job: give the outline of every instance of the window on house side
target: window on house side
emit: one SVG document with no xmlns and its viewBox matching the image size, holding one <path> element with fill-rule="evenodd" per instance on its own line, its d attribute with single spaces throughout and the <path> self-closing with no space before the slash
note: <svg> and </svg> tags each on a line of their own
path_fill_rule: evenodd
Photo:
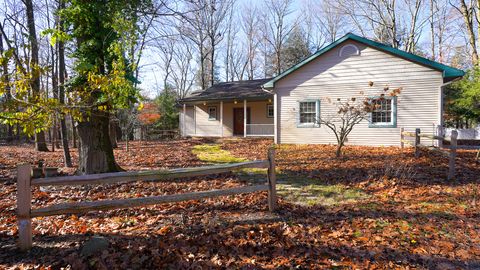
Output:
<svg viewBox="0 0 480 270">
<path fill-rule="evenodd" d="M 267 104 L 267 117 L 269 118 L 273 118 L 274 116 L 274 109 L 273 104 Z"/>
<path fill-rule="evenodd" d="M 371 116 L 371 122 L 373 125 L 384 124 L 393 124 L 393 99 L 389 98 L 376 98 L 378 99 L 373 99 L 372 102 L 375 105 L 375 109 L 372 111 Z"/>
<path fill-rule="evenodd" d="M 212 120 L 217 120 L 217 108 L 215 107 L 208 107 L 208 112 L 209 118 L 207 119 Z"/>
<path fill-rule="evenodd" d="M 306 102 L 300 102 L 299 105 L 299 123 L 302 124 L 315 124 L 317 121 L 317 111 L 316 106 L 317 102 L 313 101 L 308 101 Z"/>
</svg>

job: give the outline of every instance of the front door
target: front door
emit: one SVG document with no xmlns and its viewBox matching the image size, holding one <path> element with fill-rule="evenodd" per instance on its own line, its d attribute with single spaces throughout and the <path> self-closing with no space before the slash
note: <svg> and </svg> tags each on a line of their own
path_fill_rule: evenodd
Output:
<svg viewBox="0 0 480 270">
<path fill-rule="evenodd" d="M 234 108 L 233 115 L 233 134 L 236 135 L 244 135 L 244 108 Z M 250 108 L 247 108 L 247 124 L 251 123 L 250 122 Z"/>
</svg>

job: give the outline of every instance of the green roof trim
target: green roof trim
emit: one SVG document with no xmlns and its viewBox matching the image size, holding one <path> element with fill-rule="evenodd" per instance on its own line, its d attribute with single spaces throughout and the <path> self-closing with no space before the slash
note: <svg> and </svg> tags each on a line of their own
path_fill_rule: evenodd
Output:
<svg viewBox="0 0 480 270">
<path fill-rule="evenodd" d="M 349 33 L 332 43 L 316 52 L 299 63 L 291 67 L 275 77 L 263 85 L 264 88 L 273 88 L 276 82 L 280 80 L 313 60 L 329 51 L 345 41 L 349 40 L 353 40 L 363 44 L 394 55 L 407 60 L 441 71 L 444 79 L 449 80 L 464 76 L 465 72 L 461 70 L 430 60 L 420 56 L 397 49 L 385 44 L 380 43 L 351 33 Z"/>
</svg>

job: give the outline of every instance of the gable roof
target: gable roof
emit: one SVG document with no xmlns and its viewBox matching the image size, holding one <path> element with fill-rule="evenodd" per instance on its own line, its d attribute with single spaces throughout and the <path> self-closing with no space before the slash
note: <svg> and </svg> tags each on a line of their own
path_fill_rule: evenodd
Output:
<svg viewBox="0 0 480 270">
<path fill-rule="evenodd" d="M 262 88 L 262 85 L 271 80 L 273 78 L 269 78 L 265 79 L 247 80 L 242 81 L 224 82 L 216 84 L 210 87 L 203 91 L 199 92 L 178 101 L 183 102 L 205 101 L 212 100 L 224 100 L 247 99 L 258 99 L 271 98 L 273 95 Z"/>
<path fill-rule="evenodd" d="M 351 33 L 349 33 L 313 54 L 299 63 L 286 70 L 263 85 L 266 88 L 273 88 L 276 82 L 280 80 L 313 60 L 331 50 L 345 41 L 349 40 L 353 40 L 384 52 L 392 54 L 399 57 L 413 62 L 442 72 L 444 80 L 447 81 L 464 76 L 465 72 L 461 70 L 436 62 L 420 56 L 397 49 L 385 44 L 380 43 L 366 38 L 361 37 Z"/>
</svg>

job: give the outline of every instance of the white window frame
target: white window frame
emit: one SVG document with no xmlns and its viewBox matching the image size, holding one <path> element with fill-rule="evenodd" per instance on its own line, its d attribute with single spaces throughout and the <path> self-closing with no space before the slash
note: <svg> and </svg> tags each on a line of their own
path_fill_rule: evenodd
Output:
<svg viewBox="0 0 480 270">
<path fill-rule="evenodd" d="M 209 106 L 207 109 L 208 115 L 208 119 L 209 121 L 213 121 L 217 120 L 217 107 L 215 106 Z M 214 116 L 212 118 L 212 110 L 211 112 L 212 108 L 214 112 Z"/>
<path fill-rule="evenodd" d="M 375 111 L 370 112 L 369 127 L 376 128 L 394 128 L 396 127 L 397 107 L 396 97 L 384 96 L 386 97 L 375 97 L 369 98 L 372 100 L 371 101 L 381 99 L 386 101 L 390 101 L 391 105 L 390 112 L 390 121 L 388 122 L 373 122 L 373 113 L 375 113 Z M 380 112 L 384 111 L 386 110 L 380 110 Z"/>
<path fill-rule="evenodd" d="M 302 100 L 298 102 L 297 124 L 298 129 L 299 128 L 306 128 L 319 127 L 320 125 L 319 121 L 320 113 L 320 100 L 314 99 L 308 100 Z M 315 111 L 314 122 L 311 122 L 301 123 L 301 107 L 302 103 L 314 103 L 315 105 Z"/>
</svg>

